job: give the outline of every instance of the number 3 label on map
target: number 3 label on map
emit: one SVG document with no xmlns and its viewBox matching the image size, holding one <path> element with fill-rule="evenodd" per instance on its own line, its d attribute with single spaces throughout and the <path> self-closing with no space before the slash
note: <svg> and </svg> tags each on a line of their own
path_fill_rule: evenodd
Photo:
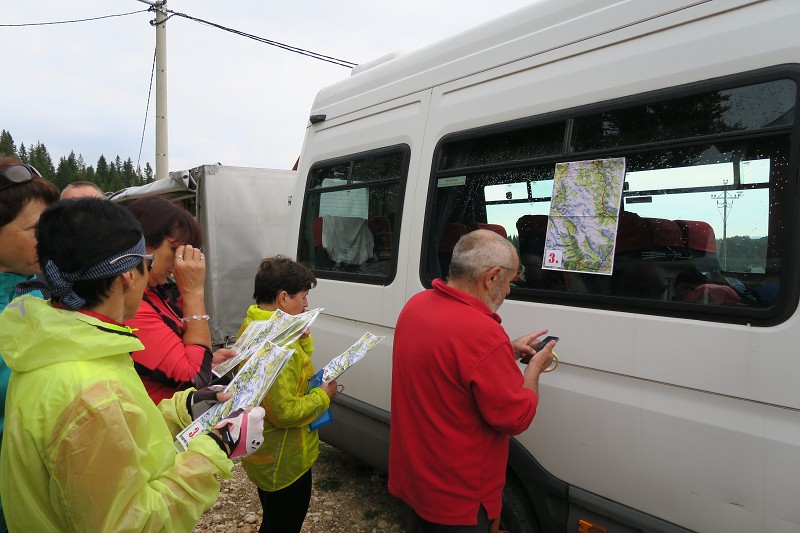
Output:
<svg viewBox="0 0 800 533">
<path fill-rule="evenodd" d="M 562 250 L 555 250 L 549 249 L 545 251 L 542 268 L 559 269 L 563 268 L 562 254 Z"/>
</svg>

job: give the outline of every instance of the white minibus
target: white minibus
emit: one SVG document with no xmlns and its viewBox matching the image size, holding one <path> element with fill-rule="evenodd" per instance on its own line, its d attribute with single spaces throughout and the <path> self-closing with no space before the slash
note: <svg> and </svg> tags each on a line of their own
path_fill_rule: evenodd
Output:
<svg viewBox="0 0 800 533">
<path fill-rule="evenodd" d="M 334 422 L 324 429 L 323 438 L 383 470 L 387 468 L 393 328 L 407 298 L 446 276 L 453 245 L 462 234 L 481 227 L 496 231 L 514 242 L 527 271 L 498 311 L 511 338 L 543 328 L 560 337 L 558 370 L 542 376 L 540 406 L 531 428 L 512 439 L 502 517 L 503 528 L 515 532 L 799 532 L 800 528 L 800 362 L 798 171 L 800 159 L 800 2 L 792 0 L 540 0 L 516 12 L 421 49 L 354 69 L 351 77 L 320 90 L 311 108 L 289 223 L 290 253 L 314 271 L 319 284 L 310 294 L 310 306 L 325 308 L 313 328 L 319 367 L 367 331 L 387 338 L 339 379 L 347 388 L 333 407 Z M 587 270 L 542 268 L 556 164 L 614 158 L 625 158 L 624 185 L 612 213 L 613 270 L 604 274 Z"/>
</svg>

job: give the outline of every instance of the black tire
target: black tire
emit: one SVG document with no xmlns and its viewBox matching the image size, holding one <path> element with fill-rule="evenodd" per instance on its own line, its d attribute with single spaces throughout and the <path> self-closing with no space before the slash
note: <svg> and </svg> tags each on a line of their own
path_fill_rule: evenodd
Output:
<svg viewBox="0 0 800 533">
<path fill-rule="evenodd" d="M 528 501 L 527 494 L 515 477 L 509 474 L 507 480 L 503 493 L 500 529 L 512 533 L 541 533 L 541 529 L 537 520 L 535 512 Z"/>
</svg>

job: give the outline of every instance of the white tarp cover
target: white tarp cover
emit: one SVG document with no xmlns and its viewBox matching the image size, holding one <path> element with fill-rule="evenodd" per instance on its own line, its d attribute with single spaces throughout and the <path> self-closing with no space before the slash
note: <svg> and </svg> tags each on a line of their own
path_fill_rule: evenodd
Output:
<svg viewBox="0 0 800 533">
<path fill-rule="evenodd" d="M 113 201 L 127 204 L 140 197 L 154 194 L 162 196 L 172 201 L 180 200 L 192 197 L 195 195 L 196 184 L 188 171 L 170 173 L 168 178 L 161 179 L 145 185 L 123 189 L 112 194 L 109 198 Z"/>
<path fill-rule="evenodd" d="M 203 230 L 204 246 L 207 251 L 206 302 L 208 313 L 212 318 L 210 323 L 213 343 L 219 344 L 236 335 L 248 308 L 254 301 L 252 297 L 255 275 L 262 259 L 277 254 L 288 254 L 288 239 L 289 199 L 295 183 L 296 171 L 208 165 L 200 168 L 205 172 L 192 173 L 197 182 L 197 216 Z"/>
</svg>

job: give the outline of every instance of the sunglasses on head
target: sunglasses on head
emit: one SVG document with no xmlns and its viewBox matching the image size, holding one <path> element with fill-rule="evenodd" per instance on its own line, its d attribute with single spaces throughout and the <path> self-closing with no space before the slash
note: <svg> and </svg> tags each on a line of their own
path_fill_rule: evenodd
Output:
<svg viewBox="0 0 800 533">
<path fill-rule="evenodd" d="M 0 191 L 14 186 L 32 181 L 34 177 L 41 177 L 41 174 L 32 166 L 24 163 L 11 166 L 0 172 Z"/>
</svg>

